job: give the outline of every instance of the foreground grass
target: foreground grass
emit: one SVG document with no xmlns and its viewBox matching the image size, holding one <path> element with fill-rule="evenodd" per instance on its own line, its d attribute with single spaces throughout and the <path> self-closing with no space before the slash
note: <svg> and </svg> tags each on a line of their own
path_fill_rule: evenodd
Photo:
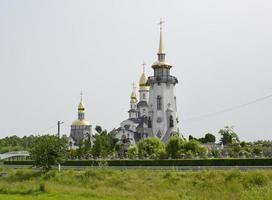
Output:
<svg viewBox="0 0 272 200">
<path fill-rule="evenodd" d="M 9 200 L 27 200 L 31 199 L 38 200 L 70 200 L 68 199 L 77 200 L 160 200 L 176 200 L 180 199 L 189 200 L 200 199 L 241 200 L 262 200 L 272 199 L 272 170 L 265 170 L 237 171 L 239 170 L 215 171 L 211 170 L 207 171 L 165 171 L 141 169 L 121 170 L 104 168 L 75 171 L 77 170 L 63 170 L 62 172 L 52 171 L 45 173 L 29 169 L 15 170 L 2 168 L 0 171 L 9 174 L 5 177 L 0 177 L 0 199 Z"/>
</svg>

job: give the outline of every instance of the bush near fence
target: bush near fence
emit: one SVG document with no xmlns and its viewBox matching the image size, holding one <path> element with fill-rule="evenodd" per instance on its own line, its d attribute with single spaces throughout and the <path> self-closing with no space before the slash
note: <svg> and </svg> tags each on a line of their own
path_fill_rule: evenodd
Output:
<svg viewBox="0 0 272 200">
<path fill-rule="evenodd" d="M 64 166 L 272 166 L 272 158 L 261 158 L 257 159 L 185 159 L 181 160 L 181 159 L 158 160 L 69 160 L 62 164 Z M 6 165 L 33 165 L 33 161 L 29 160 L 24 161 L 4 161 L 3 164 Z"/>
</svg>

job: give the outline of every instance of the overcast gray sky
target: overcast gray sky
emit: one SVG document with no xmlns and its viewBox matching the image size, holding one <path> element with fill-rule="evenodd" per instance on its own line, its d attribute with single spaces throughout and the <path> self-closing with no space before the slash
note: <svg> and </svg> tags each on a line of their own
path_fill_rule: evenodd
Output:
<svg viewBox="0 0 272 200">
<path fill-rule="evenodd" d="M 199 119 L 188 119 L 226 109 L 230 107 L 246 103 L 261 97 L 272 94 L 272 0 L 178 0 L 174 1 L 142 0 L 133 1 L 119 0 L 0 0 L 0 88 L 1 92 L 0 109 L 0 137 L 16 134 L 20 136 L 47 132 L 56 133 L 56 122 L 60 120 L 66 122 L 62 127 L 63 133 L 69 134 L 69 126 L 73 120 L 77 118 L 77 106 L 80 98 L 79 93 L 83 90 L 86 109 L 86 118 L 94 125 L 98 124 L 109 130 L 118 127 L 119 123 L 128 117 L 129 101 L 132 81 L 138 82 L 142 69 L 141 65 L 144 60 L 147 64 L 147 73 L 152 76 L 153 72 L 150 66 L 155 60 L 158 47 L 159 33 L 158 21 L 162 17 L 166 22 L 164 26 L 164 39 L 167 61 L 173 65 L 171 73 L 179 78 L 179 83 L 176 87 L 179 116 L 181 129 L 186 138 L 190 134 L 196 137 L 203 136 L 207 131 L 217 135 L 218 130 L 226 125 L 233 125 L 242 140 L 272 139 L 272 98 L 229 112 Z"/>
</svg>

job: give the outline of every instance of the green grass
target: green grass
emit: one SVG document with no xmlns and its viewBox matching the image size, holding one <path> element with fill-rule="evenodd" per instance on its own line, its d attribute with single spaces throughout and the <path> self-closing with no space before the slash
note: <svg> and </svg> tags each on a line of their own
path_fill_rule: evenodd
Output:
<svg viewBox="0 0 272 200">
<path fill-rule="evenodd" d="M 229 170 L 187 171 L 178 171 L 172 170 L 166 171 L 142 169 L 137 169 L 123 170 L 103 168 L 91 168 L 88 170 L 64 170 L 60 173 L 56 171 L 51 171 L 45 174 L 31 169 L 23 169 L 19 170 L 3 168 L 0 171 L 8 173 L 8 177 L 0 177 L 0 199 L 9 200 L 56 200 L 91 200 L 171 200 L 186 199 L 184 200 L 205 199 L 210 200 L 214 199 L 227 200 L 263 200 L 272 199 L 272 170 L 251 170 L 247 171 Z"/>
</svg>

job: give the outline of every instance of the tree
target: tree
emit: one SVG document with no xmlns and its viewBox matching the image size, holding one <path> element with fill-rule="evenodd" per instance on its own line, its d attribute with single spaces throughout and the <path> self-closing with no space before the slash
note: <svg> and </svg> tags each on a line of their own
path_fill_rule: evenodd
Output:
<svg viewBox="0 0 272 200">
<path fill-rule="evenodd" d="M 180 152 L 185 154 L 186 155 L 189 151 L 190 156 L 191 154 L 195 157 L 200 156 L 200 157 L 204 157 L 206 156 L 208 151 L 206 147 L 202 145 L 201 144 L 201 143 L 195 140 L 191 140 L 189 141 L 185 141 L 181 144 L 181 148 Z"/>
<path fill-rule="evenodd" d="M 92 150 L 93 157 L 98 158 L 105 158 L 114 154 L 115 150 L 115 146 L 118 141 L 113 135 L 107 133 L 107 131 L 102 129 L 100 126 L 98 126 L 94 129 L 98 132 L 95 135 L 94 144 Z"/>
<path fill-rule="evenodd" d="M 252 150 L 252 153 L 256 156 L 258 156 L 262 155 L 263 151 L 263 148 L 260 146 L 254 146 Z"/>
<path fill-rule="evenodd" d="M 219 133 L 221 136 L 220 140 L 223 145 L 227 145 L 237 143 L 241 142 L 239 140 L 239 139 L 238 135 L 234 132 L 233 127 L 229 127 L 227 126 L 224 128 L 219 130 Z"/>
<path fill-rule="evenodd" d="M 130 159 L 134 159 L 138 157 L 138 149 L 137 145 L 131 145 L 128 149 L 128 156 Z"/>
<path fill-rule="evenodd" d="M 67 156 L 67 142 L 68 141 L 63 138 L 61 138 L 61 139 L 56 136 L 48 135 L 43 135 L 45 136 L 40 136 L 35 139 L 33 143 L 32 147 L 30 150 L 30 155 L 34 162 L 34 165 L 40 167 L 45 171 L 47 171 L 51 169 L 53 165 L 61 164 L 62 163 L 66 160 Z"/>
<path fill-rule="evenodd" d="M 142 140 L 137 144 L 139 153 L 139 157 L 142 158 L 148 158 L 157 159 L 165 155 L 165 146 L 163 142 L 159 139 L 154 137 L 150 137 Z"/>
<path fill-rule="evenodd" d="M 197 140 L 197 138 L 195 138 L 191 135 L 190 134 L 188 140 Z"/>
<path fill-rule="evenodd" d="M 76 156 L 81 159 L 83 158 L 87 159 L 91 157 L 92 154 L 91 143 L 90 137 L 86 138 L 88 139 L 83 139 L 79 141 L 79 145 L 77 150 L 76 148 Z M 70 154 L 75 152 L 71 151 L 70 150 Z"/>
<path fill-rule="evenodd" d="M 167 145 L 166 146 L 166 152 L 168 157 L 175 158 L 179 158 L 180 156 L 179 151 L 181 148 L 182 141 L 180 137 L 176 136 L 172 136 L 169 141 Z"/>
<path fill-rule="evenodd" d="M 216 141 L 216 137 L 212 134 L 211 133 L 207 133 L 205 136 L 198 139 L 193 137 L 192 135 L 189 135 L 189 140 L 195 140 L 200 142 L 204 144 L 207 143 L 214 143 Z"/>
<path fill-rule="evenodd" d="M 215 143 L 216 139 L 216 138 L 213 134 L 209 133 L 207 133 L 204 138 L 204 143 Z"/>
</svg>

